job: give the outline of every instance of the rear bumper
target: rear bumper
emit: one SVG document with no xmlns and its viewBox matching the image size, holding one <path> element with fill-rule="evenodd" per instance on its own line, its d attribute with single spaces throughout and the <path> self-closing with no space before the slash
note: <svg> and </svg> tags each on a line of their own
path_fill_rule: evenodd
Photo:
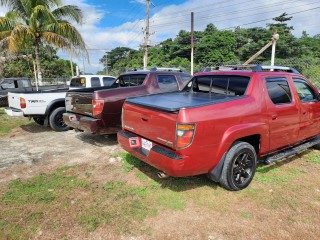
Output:
<svg viewBox="0 0 320 240">
<path fill-rule="evenodd" d="M 64 113 L 63 115 L 63 119 L 66 124 L 72 128 L 98 135 L 116 133 L 118 129 L 106 128 L 104 125 L 102 120 L 91 117 L 78 115 L 79 114 L 68 113 Z"/>
<path fill-rule="evenodd" d="M 176 177 L 180 177 L 194 175 L 188 168 L 186 165 L 186 163 L 190 157 L 177 154 L 173 151 L 155 143 L 152 143 L 152 149 L 148 152 L 141 148 L 141 137 L 128 132 L 120 131 L 117 135 L 120 146 L 128 152 L 141 160 L 154 167 L 164 172 L 170 176 Z M 137 144 L 133 146 L 131 143 L 132 140 L 136 140 Z"/>
<path fill-rule="evenodd" d="M 15 117 L 20 117 L 24 116 L 24 114 L 22 110 L 9 107 L 8 107 L 4 109 L 7 115 Z"/>
</svg>

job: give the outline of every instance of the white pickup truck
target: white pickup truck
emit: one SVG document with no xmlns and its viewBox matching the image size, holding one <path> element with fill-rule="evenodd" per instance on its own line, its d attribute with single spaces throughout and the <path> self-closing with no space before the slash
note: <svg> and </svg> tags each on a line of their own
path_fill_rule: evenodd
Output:
<svg viewBox="0 0 320 240">
<path fill-rule="evenodd" d="M 65 105 L 65 98 L 66 94 L 69 89 L 65 87 L 65 89 L 32 91 L 28 92 L 22 92 L 8 93 L 8 101 L 9 107 L 5 108 L 5 112 L 10 116 L 16 116 L 33 118 L 36 123 L 40 125 L 50 125 L 51 128 L 56 131 L 65 131 L 71 128 L 64 123 L 62 115 L 66 112 Z M 80 75 L 82 76 L 72 78 L 70 82 L 70 88 L 88 88 L 92 87 L 102 89 L 113 87 L 113 83 L 117 80 L 114 77 L 101 75 Z"/>
</svg>

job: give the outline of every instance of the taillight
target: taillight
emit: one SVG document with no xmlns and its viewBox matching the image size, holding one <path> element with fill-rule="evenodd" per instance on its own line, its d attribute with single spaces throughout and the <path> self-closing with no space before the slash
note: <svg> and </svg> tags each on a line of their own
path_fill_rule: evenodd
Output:
<svg viewBox="0 0 320 240">
<path fill-rule="evenodd" d="M 20 107 L 21 109 L 26 108 L 26 100 L 24 98 L 20 97 Z"/>
<path fill-rule="evenodd" d="M 178 149 L 182 149 L 186 148 L 191 145 L 194 136 L 196 124 L 177 124 L 176 133 L 176 148 Z"/>
<path fill-rule="evenodd" d="M 104 104 L 104 100 L 92 100 L 93 116 L 97 116 L 98 115 L 102 112 Z"/>
</svg>

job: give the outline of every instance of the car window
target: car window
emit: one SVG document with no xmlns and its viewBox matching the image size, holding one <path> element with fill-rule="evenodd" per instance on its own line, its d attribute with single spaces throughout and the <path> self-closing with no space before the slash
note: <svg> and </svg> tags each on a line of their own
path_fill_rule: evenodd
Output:
<svg viewBox="0 0 320 240">
<path fill-rule="evenodd" d="M 282 104 L 291 103 L 292 99 L 292 97 L 288 83 L 286 78 L 280 78 L 266 78 L 265 80 L 267 88 L 268 94 L 270 98 L 274 104 Z"/>
<path fill-rule="evenodd" d="M 103 77 L 102 80 L 103 78 L 103 82 L 104 86 L 111 86 L 115 81 L 115 79 L 110 77 Z"/>
<path fill-rule="evenodd" d="M 250 81 L 250 77 L 244 76 L 216 76 L 210 75 L 208 76 L 201 76 L 194 78 L 193 82 L 192 89 L 195 92 L 201 92 L 219 94 L 227 95 L 232 96 L 239 96 L 244 95 L 248 86 Z"/>
<path fill-rule="evenodd" d="M 86 79 L 82 77 L 75 77 L 77 78 L 72 78 L 70 83 L 70 87 L 85 87 L 86 85 L 85 86 L 86 82 Z"/>
<path fill-rule="evenodd" d="M 133 75 L 124 75 L 119 78 L 120 82 L 120 86 L 122 87 L 133 86 L 137 86 L 142 85 L 147 75 L 148 74 L 135 74 Z"/>
<path fill-rule="evenodd" d="M 12 89 L 16 88 L 14 81 L 10 80 L 4 80 L 1 84 L 2 89 Z"/>
<path fill-rule="evenodd" d="M 311 102 L 316 100 L 316 94 L 310 85 L 302 79 L 295 79 L 294 77 L 294 84 L 297 91 L 299 97 L 302 102 Z"/>
<path fill-rule="evenodd" d="M 23 80 L 20 80 L 22 84 L 23 87 L 31 87 L 31 85 L 30 81 L 26 79 L 21 79 Z"/>
<path fill-rule="evenodd" d="M 157 79 L 159 87 L 162 91 L 177 91 L 178 89 L 177 81 L 174 75 L 158 75 Z"/>
<path fill-rule="evenodd" d="M 100 87 L 101 85 L 99 77 L 91 77 L 91 87 Z"/>
</svg>

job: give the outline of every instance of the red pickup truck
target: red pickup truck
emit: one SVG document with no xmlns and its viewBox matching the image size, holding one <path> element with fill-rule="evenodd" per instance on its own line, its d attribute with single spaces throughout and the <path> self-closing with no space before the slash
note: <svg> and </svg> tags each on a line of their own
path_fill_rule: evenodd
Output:
<svg viewBox="0 0 320 240">
<path fill-rule="evenodd" d="M 180 69 L 172 68 L 152 68 L 150 71 L 134 70 L 120 75 L 113 85 L 105 89 L 92 88 L 69 91 L 66 96 L 66 111 L 68 112 L 63 114 L 63 119 L 66 124 L 72 128 L 100 135 L 115 133 L 121 129 L 121 112 L 122 106 L 126 98 L 128 97 L 182 90 L 192 77 L 190 74 Z"/>
<path fill-rule="evenodd" d="M 165 93 L 151 96 L 128 98 L 123 106 L 122 124 L 122 131 L 118 132 L 118 141 L 125 150 L 142 160 L 160 170 L 158 177 L 172 176 L 177 177 L 206 174 L 213 180 L 229 190 L 240 190 L 248 186 L 254 176 L 258 160 L 268 164 L 312 146 L 320 148 L 320 98 L 318 90 L 303 76 L 294 69 L 286 67 L 272 67 L 256 65 L 250 70 L 223 69 L 209 72 L 196 73 L 192 80 L 182 92 Z"/>
</svg>

